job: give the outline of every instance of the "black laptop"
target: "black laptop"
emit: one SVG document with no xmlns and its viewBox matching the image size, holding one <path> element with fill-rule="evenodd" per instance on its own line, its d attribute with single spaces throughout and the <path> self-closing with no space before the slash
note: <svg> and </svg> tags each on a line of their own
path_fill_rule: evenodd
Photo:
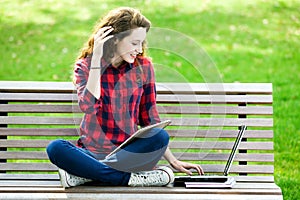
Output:
<svg viewBox="0 0 300 200">
<path fill-rule="evenodd" d="M 223 175 L 215 175 L 193 176 L 176 176 L 174 182 L 174 187 L 198 188 L 231 188 L 235 183 L 235 181 L 233 177 L 231 177 L 227 176 L 232 165 L 233 161 L 242 139 L 245 131 L 247 127 L 244 125 L 242 125 L 239 131 L 233 146 L 231 152 L 224 169 Z"/>
</svg>

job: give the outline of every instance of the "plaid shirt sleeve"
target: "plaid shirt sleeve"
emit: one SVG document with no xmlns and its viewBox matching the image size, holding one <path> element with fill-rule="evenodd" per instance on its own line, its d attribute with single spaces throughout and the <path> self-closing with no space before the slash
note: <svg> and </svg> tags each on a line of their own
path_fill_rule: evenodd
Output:
<svg viewBox="0 0 300 200">
<path fill-rule="evenodd" d="M 74 76 L 77 92 L 79 106 L 81 110 L 85 113 L 90 114 L 95 114 L 96 112 L 96 107 L 99 106 L 97 100 L 86 87 L 87 81 L 88 81 L 90 60 L 87 57 L 86 59 L 82 59 L 76 62 L 74 69 Z"/>
<path fill-rule="evenodd" d="M 156 104 L 156 89 L 155 82 L 154 69 L 152 63 L 147 59 L 143 59 L 141 64 L 143 67 L 144 80 L 143 87 L 144 91 L 142 97 L 141 96 L 139 119 L 139 125 L 143 127 L 148 125 L 153 124 L 160 122 L 160 120 Z"/>
</svg>

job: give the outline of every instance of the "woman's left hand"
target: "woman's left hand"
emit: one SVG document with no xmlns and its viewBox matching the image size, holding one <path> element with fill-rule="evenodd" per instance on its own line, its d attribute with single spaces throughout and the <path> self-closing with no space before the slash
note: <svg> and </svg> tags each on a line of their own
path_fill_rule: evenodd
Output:
<svg viewBox="0 0 300 200">
<path fill-rule="evenodd" d="M 191 173 L 190 169 L 195 169 L 197 171 L 199 175 L 203 175 L 204 173 L 204 172 L 201 166 L 197 164 L 190 163 L 177 160 L 176 160 L 171 163 L 170 163 L 172 167 L 181 172 L 183 172 L 189 175 L 192 175 L 192 171 Z"/>
</svg>

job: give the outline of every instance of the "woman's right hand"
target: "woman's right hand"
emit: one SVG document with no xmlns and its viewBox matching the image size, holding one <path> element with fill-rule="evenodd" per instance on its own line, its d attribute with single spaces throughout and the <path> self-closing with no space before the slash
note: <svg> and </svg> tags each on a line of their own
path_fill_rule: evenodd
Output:
<svg viewBox="0 0 300 200">
<path fill-rule="evenodd" d="M 103 44 L 108 40 L 114 36 L 112 35 L 107 35 L 113 31 L 113 27 L 107 26 L 109 27 L 104 27 L 99 29 L 99 31 L 95 34 L 94 39 L 93 55 L 92 57 L 90 70 L 89 77 L 87 82 L 86 87 L 92 94 L 96 99 L 99 99 L 101 95 L 100 78 L 100 67 L 101 59 L 103 55 Z"/>
<path fill-rule="evenodd" d="M 94 36 L 94 42 L 93 53 L 93 57 L 95 56 L 99 61 L 102 58 L 103 54 L 103 45 L 105 42 L 113 37 L 113 35 L 107 35 L 113 31 L 113 28 L 111 26 L 107 26 L 99 29 L 98 31 Z"/>
</svg>

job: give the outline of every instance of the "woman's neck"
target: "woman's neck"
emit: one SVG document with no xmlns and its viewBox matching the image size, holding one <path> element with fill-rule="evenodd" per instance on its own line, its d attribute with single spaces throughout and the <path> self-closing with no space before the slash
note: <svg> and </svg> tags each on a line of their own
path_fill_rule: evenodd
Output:
<svg viewBox="0 0 300 200">
<path fill-rule="evenodd" d="M 111 60 L 111 64 L 115 67 L 117 68 L 122 64 L 124 60 L 120 57 L 113 57 Z"/>
</svg>

